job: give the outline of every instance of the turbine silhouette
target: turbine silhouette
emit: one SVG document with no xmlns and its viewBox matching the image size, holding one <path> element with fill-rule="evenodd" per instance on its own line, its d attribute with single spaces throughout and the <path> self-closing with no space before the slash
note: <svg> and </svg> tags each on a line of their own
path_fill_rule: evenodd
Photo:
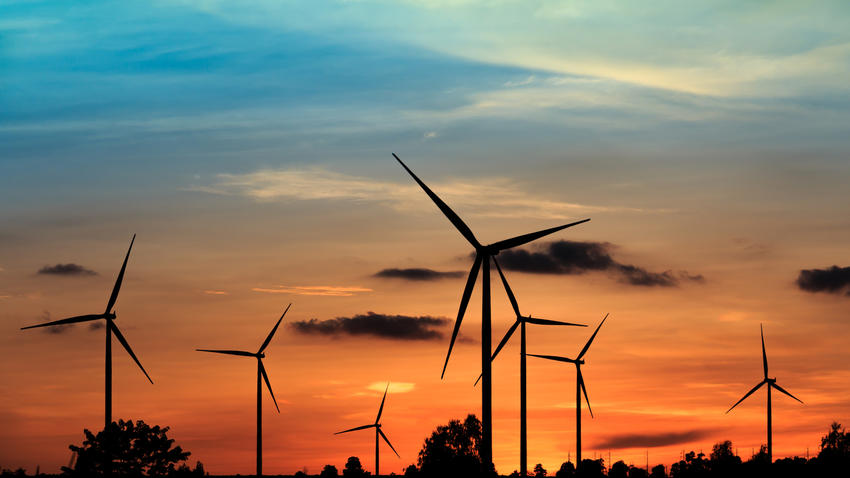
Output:
<svg viewBox="0 0 850 478">
<path fill-rule="evenodd" d="M 106 335 L 105 352 L 105 418 L 104 431 L 112 421 L 112 356 L 111 349 L 113 333 L 124 348 L 152 384 L 153 382 L 115 323 L 116 315 L 113 309 L 117 299 L 123 280 L 129 256 L 136 236 L 134 234 L 110 296 L 104 313 L 84 315 L 67 318 L 22 328 L 21 330 L 44 327 L 93 321 L 102 319 L 106 321 L 105 331 Z"/>
<path fill-rule="evenodd" d="M 482 327 L 481 331 L 482 391 L 482 437 L 480 451 L 482 464 L 487 472 L 493 468 L 492 451 L 492 392 L 491 369 L 491 320 L 490 297 L 490 258 L 505 250 L 522 245 L 569 227 L 589 221 L 587 219 L 511 238 L 483 246 L 459 216 L 426 185 L 393 152 L 393 156 L 417 183 L 461 234 L 475 249 L 476 255 L 465 286 L 441 376 L 443 377 L 467 307 L 479 270 L 482 269 Z"/>
<path fill-rule="evenodd" d="M 375 477 L 379 476 L 379 437 L 383 439 L 396 455 L 398 457 L 400 457 L 395 449 L 381 429 L 381 425 L 380 421 L 388 389 L 389 383 L 388 383 L 374 424 L 365 425 L 356 427 L 335 433 L 336 435 L 369 428 L 375 428 Z"/>
<path fill-rule="evenodd" d="M 264 351 L 271 341 L 285 315 L 291 306 L 291 302 L 281 316 L 256 353 L 234 350 L 195 349 L 197 351 L 230 355 L 253 357 L 257 358 L 257 435 L 256 458 L 256 474 L 258 477 L 262 476 L 262 383 L 264 381 L 272 398 L 278 413 L 280 413 L 280 411 L 273 393 L 268 376 L 262 361 L 265 356 Z"/>
<path fill-rule="evenodd" d="M 763 328 L 760 323 L 761 337 L 761 341 L 763 356 L 763 363 L 764 379 L 748 392 L 726 412 L 727 414 L 738 405 L 764 385 L 767 384 L 767 444 L 768 462 L 772 464 L 772 411 L 771 388 L 775 388 L 778 391 L 788 396 L 801 403 L 803 402 L 778 385 L 775 378 L 768 378 L 768 364 L 763 334 Z"/>
<path fill-rule="evenodd" d="M 594 339 L 607 318 L 607 313 L 595 331 L 575 359 L 557 356 L 528 354 L 530 356 L 552 360 L 561 362 L 572 363 L 576 366 L 576 441 L 577 459 L 577 469 L 580 465 L 582 460 L 581 453 L 581 394 L 583 393 L 590 413 L 592 418 L 593 415 L 585 385 L 581 371 L 581 367 L 585 362 L 582 358 L 588 350 Z"/>
<path fill-rule="evenodd" d="M 519 326 L 521 347 L 520 354 L 520 411 L 521 415 L 520 430 L 520 476 L 527 476 L 527 415 L 526 340 L 526 324 L 587 327 L 585 324 L 578 324 L 545 319 L 521 315 L 518 303 L 497 261 L 493 258 L 494 265 L 495 265 L 516 316 L 516 320 L 507 332 L 492 355 L 491 360 L 493 361 Z M 480 375 L 475 385 L 482 379 Z"/>
</svg>

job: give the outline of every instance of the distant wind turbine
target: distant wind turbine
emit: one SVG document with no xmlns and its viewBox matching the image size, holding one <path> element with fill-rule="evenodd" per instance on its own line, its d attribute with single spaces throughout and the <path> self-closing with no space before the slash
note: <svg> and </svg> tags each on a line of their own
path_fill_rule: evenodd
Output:
<svg viewBox="0 0 850 478">
<path fill-rule="evenodd" d="M 356 427 L 335 433 L 336 435 L 369 428 L 375 428 L 375 476 L 379 477 L 379 437 L 383 439 L 396 455 L 398 457 L 400 457 L 382 430 L 380 421 L 389 385 L 388 383 L 374 424 L 365 425 Z"/>
<path fill-rule="evenodd" d="M 480 268 L 482 272 L 482 327 L 481 331 L 482 393 L 482 437 L 480 451 L 482 464 L 487 471 L 493 468 L 492 449 L 492 407 L 491 340 L 490 277 L 490 258 L 495 256 L 501 251 L 520 246 L 566 228 L 589 221 L 587 219 L 511 238 L 486 245 L 482 245 L 461 218 L 404 164 L 394 152 L 393 156 L 417 183 L 461 234 L 475 249 L 476 255 L 465 286 L 441 377 L 443 377 L 467 307 Z"/>
<path fill-rule="evenodd" d="M 520 330 L 520 340 L 521 344 L 520 357 L 520 411 L 521 415 L 520 430 L 520 476 L 528 476 L 527 469 L 527 395 L 526 386 L 527 382 L 526 373 L 526 324 L 587 327 L 586 325 L 545 319 L 521 315 L 518 303 L 497 261 L 493 258 L 494 262 L 514 311 L 516 315 L 516 321 L 509 329 L 493 353 L 491 360 L 495 360 L 496 357 L 519 326 Z M 482 376 L 474 383 L 477 385 Z"/>
<path fill-rule="evenodd" d="M 588 350 L 592 342 L 609 315 L 607 313 L 601 322 L 590 338 L 575 359 L 557 356 L 528 354 L 530 356 L 542 358 L 550 360 L 575 364 L 576 368 L 576 431 L 577 469 L 581 464 L 582 459 L 581 450 L 581 394 L 583 393 L 588 406 L 588 410 L 593 418 L 593 415 L 585 385 L 581 371 L 581 366 L 585 363 L 582 358 Z"/>
<path fill-rule="evenodd" d="M 112 421 L 112 356 L 111 352 L 112 334 L 116 336 L 118 340 L 152 384 L 153 382 L 115 323 L 116 315 L 113 309 L 122 284 L 128 260 L 135 238 L 134 234 L 110 296 L 104 314 L 92 314 L 72 317 L 26 327 L 20 330 L 93 321 L 102 319 L 106 320 L 105 367 L 105 419 L 104 430 L 106 430 Z"/>
<path fill-rule="evenodd" d="M 281 316 L 256 353 L 234 350 L 225 350 L 195 349 L 198 351 L 231 355 L 254 357 L 257 359 L 257 429 L 256 464 L 256 477 L 262 477 L 262 383 L 264 380 L 272 399 L 279 414 L 280 412 L 277 404 L 264 366 L 262 360 L 265 356 L 264 351 L 271 341 L 285 315 L 291 306 L 291 302 Z"/>
<path fill-rule="evenodd" d="M 761 336 L 761 341 L 763 356 L 763 363 L 764 379 L 747 393 L 726 412 L 727 414 L 738 405 L 764 385 L 767 384 L 767 444 L 768 462 L 772 464 L 772 411 L 771 388 L 775 388 L 778 391 L 788 396 L 801 403 L 803 402 L 778 385 L 775 378 L 768 378 L 768 363 L 767 359 L 763 333 L 763 328 L 760 324 Z"/>
</svg>

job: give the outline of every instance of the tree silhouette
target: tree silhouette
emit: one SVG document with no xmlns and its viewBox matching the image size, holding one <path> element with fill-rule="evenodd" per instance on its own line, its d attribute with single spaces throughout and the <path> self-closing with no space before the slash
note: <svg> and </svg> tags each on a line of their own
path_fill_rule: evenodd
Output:
<svg viewBox="0 0 850 478">
<path fill-rule="evenodd" d="M 542 478 L 546 476 L 547 475 L 547 471 L 545 469 L 542 465 L 543 464 L 537 463 L 534 467 L 533 471 L 535 478 Z"/>
<path fill-rule="evenodd" d="M 629 467 L 621 460 L 614 463 L 610 468 L 608 474 L 609 478 L 628 478 Z"/>
<path fill-rule="evenodd" d="M 575 475 L 575 467 L 572 462 L 564 462 L 554 476 L 557 478 L 573 478 Z"/>
<path fill-rule="evenodd" d="M 319 476 L 322 478 L 331 478 L 339 476 L 337 468 L 333 465 L 327 464 L 323 468 Z"/>
<path fill-rule="evenodd" d="M 459 420 L 451 420 L 447 425 L 439 426 L 425 441 L 418 457 L 419 469 L 424 476 L 476 476 L 481 474 L 480 448 L 482 433 L 481 423 L 475 415 L 469 414 L 463 422 Z"/>
<path fill-rule="evenodd" d="M 713 447 L 710 456 L 709 465 L 713 474 L 721 476 L 734 476 L 740 469 L 742 461 L 739 457 L 735 455 L 731 440 L 716 443 Z"/>
<path fill-rule="evenodd" d="M 167 476 L 176 472 L 175 465 L 186 460 L 191 453 L 184 452 L 180 446 L 172 447 L 174 440 L 167 437 L 169 427 L 149 426 L 140 420 L 135 422 L 120 420 L 111 423 L 108 427 L 95 435 L 87 429 L 83 431 L 86 438 L 81 446 L 70 445 L 69 447 L 77 456 L 75 468 L 62 467 L 63 474 L 82 477 L 103 476 L 111 463 L 112 476 Z"/>
<path fill-rule="evenodd" d="M 358 457 L 352 456 L 347 459 L 345 466 L 343 470 L 343 476 L 353 478 L 366 476 L 367 474 L 364 470 Z"/>
<path fill-rule="evenodd" d="M 652 478 L 667 478 L 667 474 L 664 465 L 660 464 L 652 468 L 650 476 Z"/>
<path fill-rule="evenodd" d="M 582 478 L 601 478 L 605 476 L 604 471 L 605 469 L 604 464 L 604 460 L 600 458 L 596 460 L 588 459 L 583 459 L 576 471 L 576 476 Z"/>
</svg>

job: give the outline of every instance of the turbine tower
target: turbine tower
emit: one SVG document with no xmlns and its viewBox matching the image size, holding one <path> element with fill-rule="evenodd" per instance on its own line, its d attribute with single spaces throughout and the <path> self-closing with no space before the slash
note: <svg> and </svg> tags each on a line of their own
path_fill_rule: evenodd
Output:
<svg viewBox="0 0 850 478">
<path fill-rule="evenodd" d="M 369 428 L 375 428 L 375 476 L 379 477 L 379 437 L 383 439 L 396 455 L 398 457 L 400 457 L 395 449 L 381 429 L 381 425 L 380 421 L 388 389 L 389 383 L 388 383 L 374 424 L 370 424 L 356 427 L 335 433 L 336 435 Z"/>
<path fill-rule="evenodd" d="M 576 468 L 580 467 L 582 461 L 581 450 L 581 394 L 583 393 L 590 413 L 592 418 L 593 415 L 585 385 L 581 371 L 581 367 L 585 362 L 582 358 L 588 350 L 592 342 L 609 315 L 607 313 L 601 322 L 590 338 L 575 359 L 557 356 L 528 354 L 530 356 L 542 358 L 561 362 L 572 363 L 576 366 L 576 439 L 577 461 Z"/>
<path fill-rule="evenodd" d="M 128 260 L 135 238 L 134 234 L 110 296 L 104 314 L 92 314 L 72 317 L 26 327 L 20 330 L 93 321 L 102 319 L 106 321 L 105 331 L 106 335 L 105 350 L 105 417 L 104 430 L 106 430 L 112 421 L 112 356 L 111 349 L 113 333 L 124 348 L 152 384 L 152 380 L 144 368 L 115 323 L 116 315 L 113 310 L 122 284 Z"/>
<path fill-rule="evenodd" d="M 527 476 L 527 415 L 526 340 L 526 324 L 587 327 L 585 325 L 551 320 L 522 315 L 515 297 L 497 261 L 493 258 L 494 265 L 495 265 L 516 316 L 516 320 L 507 332 L 492 355 L 491 360 L 493 361 L 519 326 L 521 347 L 520 354 L 520 411 L 521 415 L 520 428 L 520 476 Z M 475 383 L 477 386 L 480 377 Z"/>
<path fill-rule="evenodd" d="M 483 246 L 462 219 L 404 164 L 394 152 L 393 156 L 417 183 L 461 234 L 475 249 L 476 255 L 464 289 L 441 377 L 445 374 L 446 367 L 480 269 L 482 270 L 482 322 L 481 337 L 482 387 L 482 425 L 481 460 L 486 472 L 493 470 L 492 449 L 492 392 L 491 369 L 491 319 L 490 296 L 490 259 L 501 251 L 520 246 L 566 228 L 589 221 L 587 219 L 515 237 Z"/>
<path fill-rule="evenodd" d="M 775 378 L 768 378 L 768 364 L 763 334 L 763 328 L 760 323 L 761 335 L 761 341 L 763 356 L 763 363 L 764 379 L 748 392 L 726 412 L 727 414 L 738 405 L 764 385 L 767 384 L 767 444 L 768 462 L 772 464 L 772 411 L 771 388 L 775 388 L 778 391 L 788 396 L 801 403 L 803 402 L 778 385 Z"/>
<path fill-rule="evenodd" d="M 234 350 L 225 350 L 197 349 L 197 351 L 240 356 L 255 357 L 257 361 L 257 435 L 256 439 L 257 443 L 256 448 L 256 476 L 261 478 L 262 474 L 262 382 L 264 381 L 278 412 L 280 412 L 273 393 L 268 376 L 262 361 L 265 356 L 264 351 L 271 341 L 285 315 L 291 306 L 291 302 L 281 316 L 256 353 Z"/>
</svg>

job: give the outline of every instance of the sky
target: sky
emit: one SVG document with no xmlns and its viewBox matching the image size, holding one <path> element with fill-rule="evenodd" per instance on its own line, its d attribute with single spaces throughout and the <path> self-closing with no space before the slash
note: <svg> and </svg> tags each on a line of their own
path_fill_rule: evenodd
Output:
<svg viewBox="0 0 850 478">
<path fill-rule="evenodd" d="M 592 220 L 498 257 L 525 314 L 588 324 L 588 329 L 529 327 L 529 353 L 575 356 L 606 312 L 610 315 L 588 353 L 583 371 L 595 417 L 582 420 L 584 453 L 641 465 L 673 462 L 683 450 L 709 451 L 714 442 L 730 439 L 744 458 L 766 440 L 764 391 L 723 413 L 762 378 L 759 327 L 763 324 L 771 376 L 805 404 L 774 394 L 774 456 L 813 455 L 832 421 L 849 424 L 850 210 L 846 185 L 850 179 L 850 8 L 845 2 L 743 1 L 688 2 L 427 0 L 62 2 L 10 0 L 0 5 L 0 324 L 0 467 L 55 472 L 71 458 L 68 446 L 103 424 L 103 331 L 85 324 L 61 329 L 19 331 L 20 326 L 102 311 L 133 233 L 137 236 L 117 306 L 117 323 L 153 379 L 152 385 L 114 342 L 114 417 L 171 427 L 169 435 L 213 474 L 254 472 L 255 371 L 249 359 L 197 353 L 194 348 L 257 349 L 289 302 L 293 304 L 264 359 L 281 413 L 264 394 L 264 470 L 270 474 L 318 471 L 356 454 L 372 470 L 374 448 L 369 433 L 332 434 L 374 420 L 386 382 L 391 382 L 382 422 L 401 459 L 382 449 L 382 472 L 402 472 L 437 425 L 480 411 L 480 280 L 443 380 L 439 378 L 473 250 L 390 155 L 395 152 L 461 216 L 484 244 L 585 218 Z M 575 452 L 574 369 L 529 357 L 529 461 L 555 470 Z M 518 344 L 515 337 L 494 363 L 494 461 L 502 474 L 518 468 Z M 495 273 L 492 279 L 494 345 L 515 320 Z"/>
</svg>

